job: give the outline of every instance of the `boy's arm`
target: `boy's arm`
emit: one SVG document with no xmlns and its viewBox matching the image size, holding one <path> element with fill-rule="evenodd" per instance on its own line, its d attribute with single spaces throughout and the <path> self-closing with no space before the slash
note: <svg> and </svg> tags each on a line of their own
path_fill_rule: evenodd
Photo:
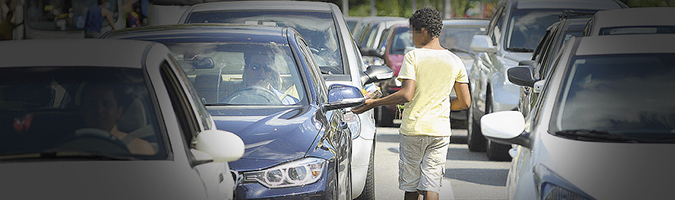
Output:
<svg viewBox="0 0 675 200">
<path fill-rule="evenodd" d="M 409 79 L 402 79 L 402 85 L 401 90 L 389 95 L 379 99 L 367 99 L 361 107 L 356 108 L 351 110 L 353 113 L 358 114 L 365 112 L 375 107 L 385 105 L 396 105 L 405 103 L 411 100 L 414 94 L 415 88 L 415 80 Z"/>
<path fill-rule="evenodd" d="M 106 19 L 109 23 L 112 29 L 112 30 L 116 30 L 114 23 L 114 20 L 112 18 L 111 13 L 108 9 L 104 8 L 102 10 L 102 14 Z"/>
<path fill-rule="evenodd" d="M 452 100 L 451 103 L 451 110 L 463 110 L 468 108 L 471 104 L 471 98 L 468 85 L 467 83 L 463 83 L 455 82 L 454 89 L 457 96 L 457 99 Z"/>
</svg>

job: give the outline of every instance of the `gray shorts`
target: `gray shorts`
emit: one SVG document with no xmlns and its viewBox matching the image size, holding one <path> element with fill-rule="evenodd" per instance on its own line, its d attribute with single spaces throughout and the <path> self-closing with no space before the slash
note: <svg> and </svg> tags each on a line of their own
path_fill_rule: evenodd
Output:
<svg viewBox="0 0 675 200">
<path fill-rule="evenodd" d="M 449 142 L 450 137 L 436 136 L 412 136 L 400 135 L 399 185 L 399 189 L 407 192 L 430 191 L 440 193 L 441 182 L 445 171 L 445 165 Z"/>
</svg>

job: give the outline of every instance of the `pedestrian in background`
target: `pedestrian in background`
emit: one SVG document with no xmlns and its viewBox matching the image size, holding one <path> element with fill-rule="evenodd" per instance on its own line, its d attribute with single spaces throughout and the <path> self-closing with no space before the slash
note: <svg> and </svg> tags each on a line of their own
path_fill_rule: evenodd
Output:
<svg viewBox="0 0 675 200">
<path fill-rule="evenodd" d="M 104 17 L 110 25 L 113 30 L 115 30 L 114 22 L 112 16 L 111 11 L 106 8 L 107 0 L 98 0 L 98 5 L 94 5 L 88 8 L 87 12 L 85 25 L 84 29 L 85 33 L 85 38 L 99 38 L 101 32 L 101 28 Z"/>
<path fill-rule="evenodd" d="M 400 91 L 379 99 L 367 99 L 363 106 L 353 109 L 354 114 L 362 113 L 377 106 L 405 104 L 400 129 L 399 189 L 405 191 L 405 200 L 418 199 L 421 194 L 427 200 L 438 199 L 442 180 L 445 170 L 445 164 L 451 132 L 449 116 L 451 110 L 462 110 L 468 108 L 471 100 L 469 95 L 468 82 L 465 66 L 460 58 L 440 45 L 439 38 L 443 25 L 441 13 L 431 8 L 424 8 L 416 11 L 409 19 L 412 34 L 413 44 L 417 48 L 406 53 L 401 69 L 397 78 L 402 81 L 402 87 Z M 449 95 L 454 87 L 458 98 L 451 101 Z"/>
</svg>

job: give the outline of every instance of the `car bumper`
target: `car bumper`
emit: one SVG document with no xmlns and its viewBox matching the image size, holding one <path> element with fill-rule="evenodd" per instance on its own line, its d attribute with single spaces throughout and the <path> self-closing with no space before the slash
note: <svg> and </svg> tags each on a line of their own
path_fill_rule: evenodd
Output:
<svg viewBox="0 0 675 200">
<path fill-rule="evenodd" d="M 272 199 L 281 200 L 286 199 L 290 200 L 299 199 L 322 199 L 333 199 L 333 193 L 326 184 L 326 180 L 322 179 L 315 183 L 300 187 L 279 188 L 273 189 L 268 188 L 258 183 L 244 183 L 240 184 L 236 187 L 235 194 L 235 199 Z"/>
</svg>

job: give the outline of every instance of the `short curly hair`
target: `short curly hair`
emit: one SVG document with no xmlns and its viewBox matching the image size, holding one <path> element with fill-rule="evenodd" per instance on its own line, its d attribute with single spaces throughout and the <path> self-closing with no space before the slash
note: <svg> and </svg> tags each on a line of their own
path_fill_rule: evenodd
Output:
<svg viewBox="0 0 675 200">
<path fill-rule="evenodd" d="M 443 26 L 443 22 L 442 18 L 441 13 L 434 9 L 429 7 L 425 8 L 422 8 L 418 10 L 409 18 L 409 22 L 413 30 L 419 30 L 424 27 L 429 33 L 433 37 L 438 37 L 440 34 Z"/>
</svg>

